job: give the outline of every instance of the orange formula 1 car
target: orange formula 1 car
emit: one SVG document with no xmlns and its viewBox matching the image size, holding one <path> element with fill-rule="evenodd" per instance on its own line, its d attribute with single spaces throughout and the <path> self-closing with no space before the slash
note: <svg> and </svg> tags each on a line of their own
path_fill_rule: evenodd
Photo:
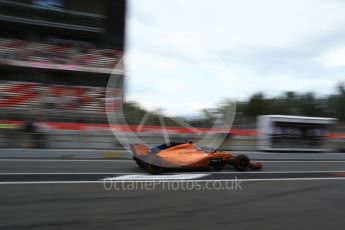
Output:
<svg viewBox="0 0 345 230">
<path fill-rule="evenodd" d="M 229 152 L 216 151 L 212 148 L 204 147 L 199 148 L 191 142 L 186 144 L 176 143 L 164 144 L 151 149 L 149 146 L 141 144 L 132 145 L 131 148 L 133 154 L 133 158 L 139 167 L 146 168 L 150 174 L 159 174 L 168 169 L 175 169 L 179 168 L 186 169 L 205 169 L 222 170 L 227 165 L 233 166 L 237 171 L 245 171 L 249 169 L 256 170 L 262 169 L 262 164 L 258 163 L 251 163 L 249 159 L 246 155 L 240 155 L 236 156 Z"/>
</svg>

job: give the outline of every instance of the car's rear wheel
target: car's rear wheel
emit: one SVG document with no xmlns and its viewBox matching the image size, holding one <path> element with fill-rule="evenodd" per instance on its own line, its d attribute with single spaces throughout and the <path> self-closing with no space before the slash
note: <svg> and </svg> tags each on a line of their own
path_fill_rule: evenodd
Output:
<svg viewBox="0 0 345 230">
<path fill-rule="evenodd" d="M 152 155 L 149 158 L 148 156 L 146 167 L 147 171 L 152 174 L 159 174 L 163 172 L 164 172 L 165 168 L 163 167 L 163 163 L 161 159 L 158 156 Z"/>
<path fill-rule="evenodd" d="M 249 158 L 245 155 L 238 155 L 240 156 L 236 156 L 233 163 L 234 163 L 234 168 L 239 171 L 244 171 L 248 170 L 250 163 L 250 162 Z"/>
<path fill-rule="evenodd" d="M 136 160 L 136 164 L 141 168 L 145 168 L 145 163 L 141 160 Z"/>
<path fill-rule="evenodd" d="M 143 160 L 136 158 L 138 157 L 133 157 L 133 159 L 140 168 L 145 168 L 145 162 Z"/>
</svg>

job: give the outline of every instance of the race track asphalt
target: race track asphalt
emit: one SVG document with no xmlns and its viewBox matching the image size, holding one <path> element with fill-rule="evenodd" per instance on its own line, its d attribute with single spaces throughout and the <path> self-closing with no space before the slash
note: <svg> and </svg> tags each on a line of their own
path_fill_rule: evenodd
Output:
<svg viewBox="0 0 345 230">
<path fill-rule="evenodd" d="M 144 171 L 138 168 L 134 162 L 127 160 L 84 160 L 0 159 L 0 229 L 200 229 L 344 229 L 345 203 L 344 195 L 345 187 L 345 161 L 335 161 L 331 159 L 324 161 L 264 161 L 264 171 L 239 173 L 229 169 L 220 172 L 206 171 L 190 172 L 186 171 L 170 172 L 162 175 L 162 179 L 150 176 Z M 112 181 L 104 180 L 111 177 Z"/>
</svg>

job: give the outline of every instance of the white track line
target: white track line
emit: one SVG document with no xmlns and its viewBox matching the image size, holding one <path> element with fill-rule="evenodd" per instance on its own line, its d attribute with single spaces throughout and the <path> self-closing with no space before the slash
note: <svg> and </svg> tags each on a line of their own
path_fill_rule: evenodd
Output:
<svg viewBox="0 0 345 230">
<path fill-rule="evenodd" d="M 252 160 L 250 161 L 257 162 L 255 161 L 266 163 L 345 163 L 345 160 Z"/>
<path fill-rule="evenodd" d="M 126 162 L 135 162 L 131 159 L 121 159 L 123 158 L 115 159 L 75 159 L 71 158 L 73 159 L 0 159 L 0 162 L 16 162 L 20 161 L 27 162 L 67 162 L 65 161 L 72 162 L 119 162 L 117 163 Z M 345 160 L 261 160 L 257 159 L 259 160 L 251 160 L 254 162 L 259 161 L 257 162 L 270 163 L 345 163 Z"/>
<path fill-rule="evenodd" d="M 306 170 L 302 171 L 251 171 L 241 172 L 237 171 L 233 172 L 210 172 L 211 176 L 213 174 L 276 174 L 297 173 L 301 174 L 308 173 L 345 173 L 345 169 L 343 170 L 325 170 L 317 171 L 313 170 L 309 171 Z M 203 173 L 201 172 L 191 172 L 194 173 Z"/>
<path fill-rule="evenodd" d="M 174 182 L 191 183 L 200 182 L 223 182 L 240 181 L 251 182 L 270 181 L 298 181 L 317 180 L 345 180 L 345 177 L 317 177 L 315 178 L 272 178 L 252 179 L 243 179 L 239 178 L 233 179 L 229 179 L 201 180 L 168 180 L 164 181 L 156 180 L 149 181 L 145 180 L 121 181 L 102 181 L 107 183 L 111 182 L 118 183 L 134 183 L 157 182 L 161 182 L 165 183 Z"/>
<path fill-rule="evenodd" d="M 129 153 L 129 151 L 119 149 L 119 150 L 106 149 L 102 150 L 98 149 L 41 149 L 23 148 L 2 148 L 3 151 L 18 151 L 25 152 L 23 151 L 36 152 L 80 152 L 80 154 L 82 154 L 90 152 L 95 153 L 114 152 L 125 153 Z"/>
<path fill-rule="evenodd" d="M 89 172 L 91 173 L 85 172 L 70 172 L 72 173 L 64 172 L 46 172 L 48 173 L 42 172 L 26 172 L 22 173 L 0 173 L 0 177 L 2 175 L 104 175 L 125 175 L 138 174 L 138 173 L 114 172 Z M 345 170 L 344 171 L 345 173 Z M 143 174 L 144 176 L 144 173 Z"/>
<path fill-rule="evenodd" d="M 35 184 L 33 185 L 44 184 L 92 184 L 105 183 L 102 181 L 27 181 L 29 182 L 23 181 L 19 181 L 17 182 L 0 182 L 0 185 L 28 185 Z"/>
<path fill-rule="evenodd" d="M 21 162 L 21 161 L 26 162 L 67 162 L 65 161 L 74 162 L 124 162 L 122 161 L 135 162 L 131 159 L 123 159 L 119 158 L 121 159 L 0 159 L 0 162 Z"/>
<path fill-rule="evenodd" d="M 236 172 L 238 171 L 232 172 L 214 172 L 210 171 L 190 172 L 186 172 L 183 174 L 203 174 L 208 173 L 209 175 L 216 174 L 277 174 L 298 173 L 302 174 L 307 173 L 345 173 L 345 169 L 343 170 L 338 170 L 310 171 L 258 171 Z M 25 172 L 21 173 L 0 173 L 0 177 L 2 175 L 151 175 L 147 173 L 141 173 L 121 172 L 94 172 L 96 173 L 90 172 L 70 172 L 72 173 L 64 172 L 46 172 L 48 173 L 42 172 Z M 170 173 L 168 174 L 161 174 L 164 175 L 180 175 L 177 173 Z"/>
<path fill-rule="evenodd" d="M 174 183 L 178 182 L 182 183 L 186 183 L 207 182 L 226 182 L 239 181 L 250 182 L 271 181 L 298 181 L 319 180 L 345 180 L 345 177 L 321 177 L 309 178 L 305 177 L 307 178 L 269 178 L 249 179 L 243 179 L 239 178 L 231 179 L 225 179 L 205 180 L 155 180 L 128 180 L 118 181 L 104 180 L 101 182 L 107 183 L 111 182 L 112 183 L 143 183 L 147 182 L 154 183 L 154 182 L 159 183 Z"/>
<path fill-rule="evenodd" d="M 171 181 L 178 180 L 193 180 L 205 177 L 211 175 L 209 174 L 169 174 L 153 175 L 143 174 L 136 174 L 132 175 L 125 175 L 114 177 L 107 177 L 101 180 L 106 181 L 111 181 L 109 182 L 118 181 L 131 181 L 135 180 L 144 181 L 150 181 L 154 180 L 158 181 L 163 180 L 167 180 Z"/>
<path fill-rule="evenodd" d="M 327 177 L 323 178 L 280 178 L 246 179 L 236 179 L 220 180 L 179 180 L 173 181 L 175 180 L 163 181 L 146 181 L 148 180 L 140 181 L 86 181 L 42 181 L 20 182 L 0 182 L 0 185 L 38 185 L 43 184 L 41 185 L 48 184 L 91 184 L 110 183 L 108 182 L 115 183 L 158 183 L 156 182 L 163 183 L 173 183 L 177 182 L 182 183 L 194 183 L 199 182 L 197 183 L 222 182 L 231 182 L 235 181 L 252 182 L 265 182 L 274 181 L 272 182 L 279 181 L 308 181 L 331 180 L 345 180 L 345 177 Z"/>
</svg>

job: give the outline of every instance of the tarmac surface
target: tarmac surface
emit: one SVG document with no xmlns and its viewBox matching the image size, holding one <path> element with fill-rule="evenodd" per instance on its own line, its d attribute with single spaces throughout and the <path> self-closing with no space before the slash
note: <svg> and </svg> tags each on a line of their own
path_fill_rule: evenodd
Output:
<svg viewBox="0 0 345 230">
<path fill-rule="evenodd" d="M 196 172 L 184 171 L 171 171 L 157 176 L 148 174 L 130 160 L 46 159 L 0 159 L 0 229 L 137 229 L 211 229 L 344 229 L 345 203 L 344 195 L 345 187 L 345 159 L 326 158 L 324 154 L 323 160 L 299 159 L 263 160 L 264 170 L 260 171 L 236 172 L 231 168 L 219 171 L 200 170 Z"/>
</svg>

